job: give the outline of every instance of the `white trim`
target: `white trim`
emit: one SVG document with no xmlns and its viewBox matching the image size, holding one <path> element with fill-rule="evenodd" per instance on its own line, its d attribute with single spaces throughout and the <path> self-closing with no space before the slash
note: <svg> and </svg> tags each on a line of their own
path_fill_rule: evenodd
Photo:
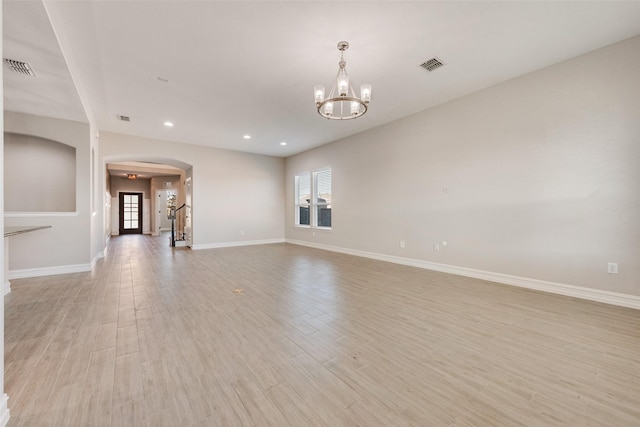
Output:
<svg viewBox="0 0 640 427">
<path fill-rule="evenodd" d="M 17 279 L 35 277 L 54 275 L 83 272 L 87 272 L 92 270 L 92 264 L 79 264 L 75 265 L 69 265 L 48 267 L 17 270 L 11 270 L 7 273 L 8 279 Z"/>
<path fill-rule="evenodd" d="M 194 250 L 212 249 L 232 247 L 247 246 L 269 244 L 284 243 L 286 239 L 282 238 L 278 238 L 276 239 L 269 239 L 261 240 L 245 241 L 227 242 L 217 243 L 195 244 L 190 247 Z"/>
<path fill-rule="evenodd" d="M 98 252 L 96 255 L 96 259 L 101 259 L 105 258 L 108 252 L 108 246 L 105 246 L 103 250 Z M 94 261 L 95 263 L 95 260 Z"/>
<path fill-rule="evenodd" d="M 9 280 L 7 280 L 4 285 L 4 295 L 6 295 L 10 293 L 11 291 L 11 285 Z"/>
<path fill-rule="evenodd" d="M 462 267 L 388 255 L 326 245 L 290 239 L 286 239 L 286 243 L 304 246 L 383 261 L 463 276 L 545 292 L 631 308 L 640 309 L 640 296 L 631 295 L 584 287 L 498 273 Z"/>
<path fill-rule="evenodd" d="M 8 424 L 10 417 L 10 412 L 7 403 L 9 397 L 5 392 L 2 397 L 0 399 L 0 427 L 4 427 Z"/>
<path fill-rule="evenodd" d="M 97 254 L 92 261 L 90 265 L 90 271 L 92 271 L 95 267 L 97 263 L 99 258 Z"/>
<path fill-rule="evenodd" d="M 74 212 L 5 212 L 4 215 L 5 218 L 24 218 L 47 217 L 74 217 L 79 216 L 79 212 Z"/>
</svg>

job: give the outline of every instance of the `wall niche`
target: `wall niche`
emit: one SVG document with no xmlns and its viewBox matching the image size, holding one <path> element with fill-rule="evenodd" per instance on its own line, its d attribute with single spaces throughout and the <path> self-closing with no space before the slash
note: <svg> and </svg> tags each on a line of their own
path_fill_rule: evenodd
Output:
<svg viewBox="0 0 640 427">
<path fill-rule="evenodd" d="M 76 212 L 76 148 L 58 141 L 27 135 L 5 132 L 4 137 L 4 202 L 5 212 Z"/>
</svg>

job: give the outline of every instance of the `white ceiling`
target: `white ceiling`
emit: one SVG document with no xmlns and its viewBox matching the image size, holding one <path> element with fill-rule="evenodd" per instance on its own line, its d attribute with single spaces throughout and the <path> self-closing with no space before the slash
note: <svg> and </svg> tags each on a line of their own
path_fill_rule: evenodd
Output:
<svg viewBox="0 0 640 427">
<path fill-rule="evenodd" d="M 30 62 L 38 75 L 34 78 L 16 75 L 5 69 L 5 109 L 84 121 L 92 116 L 100 130 L 285 157 L 363 131 L 598 48 L 640 34 L 640 1 L 542 2 L 387 2 L 173 1 L 153 2 L 95 1 L 41 2 L 4 1 L 4 57 Z M 315 110 L 312 91 L 314 84 L 330 86 L 340 57 L 335 45 L 342 39 L 352 44 L 345 57 L 354 88 L 365 82 L 374 85 L 369 112 L 358 120 L 339 122 L 322 119 Z M 429 74 L 418 65 L 435 55 L 447 65 Z M 117 115 L 130 115 L 131 122 L 118 121 Z M 176 124 L 172 129 L 162 125 L 168 119 Z"/>
</svg>

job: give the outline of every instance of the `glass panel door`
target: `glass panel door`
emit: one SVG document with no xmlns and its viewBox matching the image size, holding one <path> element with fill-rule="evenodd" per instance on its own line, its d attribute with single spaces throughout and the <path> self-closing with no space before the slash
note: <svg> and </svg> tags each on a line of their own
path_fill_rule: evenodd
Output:
<svg viewBox="0 0 640 427">
<path fill-rule="evenodd" d="M 120 200 L 119 206 L 120 214 L 120 227 L 119 234 L 142 234 L 142 194 L 138 193 L 120 193 L 119 201 Z"/>
</svg>

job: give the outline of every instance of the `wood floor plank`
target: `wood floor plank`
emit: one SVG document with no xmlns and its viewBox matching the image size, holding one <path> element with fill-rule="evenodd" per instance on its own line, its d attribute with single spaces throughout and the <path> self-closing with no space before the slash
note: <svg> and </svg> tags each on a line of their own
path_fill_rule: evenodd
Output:
<svg viewBox="0 0 640 427">
<path fill-rule="evenodd" d="M 117 355 L 118 357 L 129 354 L 138 352 L 139 348 L 138 341 L 138 335 L 137 326 L 135 322 L 129 326 L 122 327 L 118 327 L 117 336 Z"/>
<path fill-rule="evenodd" d="M 132 400 L 136 400 L 144 396 L 141 373 L 142 369 L 139 354 L 136 352 L 117 357 L 115 360 L 115 366 L 113 390 L 113 405 L 123 404 Z"/>
<path fill-rule="evenodd" d="M 286 383 L 283 383 L 268 390 L 267 394 L 272 402 L 284 416 L 289 424 L 293 426 L 321 426 L 323 425 L 304 398 L 296 393 L 293 388 Z"/>
<path fill-rule="evenodd" d="M 118 330 L 117 322 L 113 322 L 109 323 L 101 323 L 98 328 L 93 349 L 94 351 L 98 351 L 107 349 L 112 347 L 116 347 L 117 334 Z"/>
<path fill-rule="evenodd" d="M 277 427 L 285 427 L 291 425 L 280 411 L 274 404 L 265 394 L 263 389 L 256 379 L 246 376 L 232 383 L 234 390 L 253 421 L 257 425 L 263 425 Z"/>
<path fill-rule="evenodd" d="M 126 403 L 114 406 L 111 416 L 111 426 L 115 427 L 119 427 L 142 426 L 146 425 L 145 403 L 140 399 L 127 402 Z"/>
<path fill-rule="evenodd" d="M 12 280 L 12 292 L 5 297 L 5 385 L 12 417 L 9 426 L 305 426 L 478 426 L 482 425 L 565 426 L 640 426 L 640 311 L 531 291 L 483 281 L 286 244 L 263 245 L 198 251 L 168 247 L 166 239 L 131 235 L 111 238 L 106 258 L 98 262 L 92 272 Z"/>
</svg>

